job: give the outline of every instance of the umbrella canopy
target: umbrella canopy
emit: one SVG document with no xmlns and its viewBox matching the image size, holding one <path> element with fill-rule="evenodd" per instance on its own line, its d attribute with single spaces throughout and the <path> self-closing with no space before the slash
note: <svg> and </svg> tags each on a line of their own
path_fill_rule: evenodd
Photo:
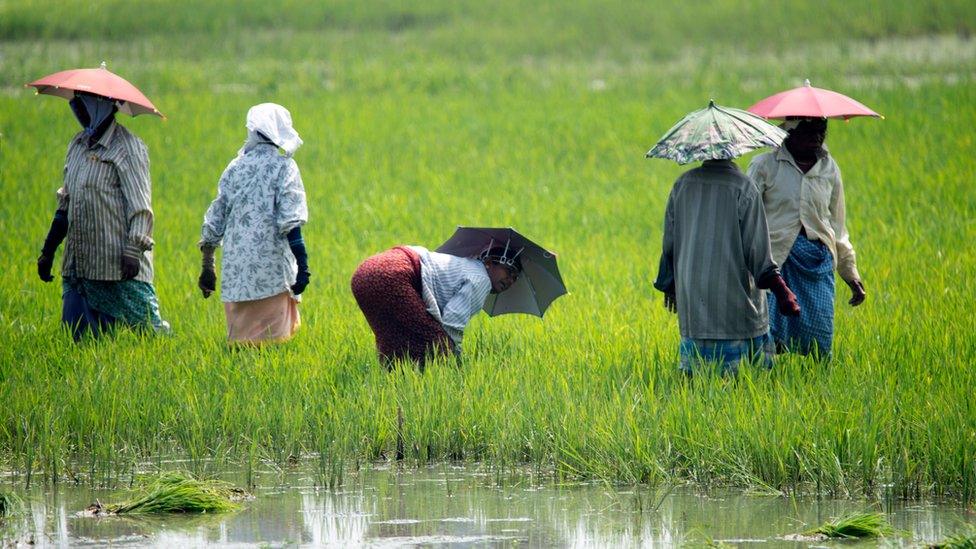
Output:
<svg viewBox="0 0 976 549">
<path fill-rule="evenodd" d="M 36 87 L 37 93 L 53 95 L 67 99 L 73 98 L 75 91 L 86 92 L 99 95 L 119 102 L 119 111 L 134 116 L 141 114 L 151 114 L 164 117 L 141 91 L 123 78 L 106 69 L 106 65 L 103 61 L 99 69 L 77 69 L 61 71 L 44 77 L 26 85 Z"/>
<path fill-rule="evenodd" d="M 883 117 L 859 102 L 842 94 L 833 91 L 820 88 L 812 87 L 809 80 L 805 80 L 804 85 L 768 97 L 749 107 L 748 111 L 766 118 L 785 118 L 791 116 L 817 118 L 840 118 L 847 119 L 858 116 Z"/>
<path fill-rule="evenodd" d="M 517 253 L 522 265 L 522 272 L 517 281 L 507 290 L 499 294 L 490 294 L 483 308 L 491 316 L 513 313 L 525 313 L 542 317 L 549 306 L 556 298 L 567 293 L 557 266 L 556 254 L 547 250 L 510 228 L 490 228 L 458 227 L 453 236 L 435 251 L 462 257 L 477 257 L 491 247 L 508 245 L 511 255 Z"/>
<path fill-rule="evenodd" d="M 719 106 L 710 100 L 708 107 L 688 114 L 670 129 L 645 156 L 673 160 L 682 165 L 697 161 L 714 160 L 731 160 L 758 148 L 780 146 L 787 133 L 754 114 L 738 109 Z"/>
</svg>

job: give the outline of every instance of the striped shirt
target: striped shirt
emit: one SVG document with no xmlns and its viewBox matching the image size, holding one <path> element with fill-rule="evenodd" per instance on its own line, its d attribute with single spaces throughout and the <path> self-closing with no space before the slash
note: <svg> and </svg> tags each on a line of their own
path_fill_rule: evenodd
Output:
<svg viewBox="0 0 976 549">
<path fill-rule="evenodd" d="M 140 270 L 135 280 L 153 283 L 152 246 L 153 213 L 151 207 L 151 188 L 148 151 L 142 141 L 122 126 L 114 122 L 92 147 L 88 147 L 88 136 L 81 131 L 72 139 L 67 152 L 62 187 L 57 191 L 58 209 L 67 211 L 68 227 L 62 263 L 62 277 L 110 281 L 122 280 L 121 263 L 123 253 L 140 258 Z"/>
<path fill-rule="evenodd" d="M 860 279 L 856 264 L 855 252 L 846 227 L 845 200 L 840 170 L 824 145 L 815 164 L 805 175 L 799 168 L 789 151 L 784 147 L 759 155 L 752 160 L 747 173 L 754 181 L 762 194 L 769 227 L 773 258 L 778 264 L 783 265 L 801 229 L 805 229 L 808 239 L 822 241 L 830 249 L 839 274 L 845 280 Z"/>
<path fill-rule="evenodd" d="M 482 308 L 491 290 L 491 283 L 484 265 L 480 260 L 461 257 L 430 251 L 423 247 L 410 246 L 419 255 L 421 264 L 422 296 L 431 315 L 440 322 L 460 353 L 463 332 L 472 317 Z"/>
<path fill-rule="evenodd" d="M 771 257 L 769 238 L 760 194 L 754 183 L 730 161 L 708 161 L 680 176 L 674 185 L 667 203 L 660 272 L 654 286 L 660 291 L 675 291 L 681 337 L 698 339 L 749 339 L 765 333 L 769 327 L 764 292 L 757 288 L 756 282 L 777 269 Z"/>
</svg>

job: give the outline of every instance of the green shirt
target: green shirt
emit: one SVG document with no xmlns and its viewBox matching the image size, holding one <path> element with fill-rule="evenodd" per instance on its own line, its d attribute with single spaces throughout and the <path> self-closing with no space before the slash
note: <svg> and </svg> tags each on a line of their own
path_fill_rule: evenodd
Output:
<svg viewBox="0 0 976 549">
<path fill-rule="evenodd" d="M 681 175 L 674 185 L 667 203 L 660 270 L 655 286 L 662 291 L 675 291 L 680 331 L 683 337 L 699 339 L 744 339 L 758 336 L 768 331 L 768 317 L 764 292 L 757 288 L 756 281 L 776 271 L 777 265 L 773 262 L 761 196 L 755 184 L 730 160 L 709 161 Z"/>
</svg>

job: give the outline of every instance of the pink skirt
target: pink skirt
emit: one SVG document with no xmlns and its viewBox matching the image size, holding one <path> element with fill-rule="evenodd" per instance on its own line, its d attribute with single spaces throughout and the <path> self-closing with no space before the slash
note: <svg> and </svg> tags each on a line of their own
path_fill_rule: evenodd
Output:
<svg viewBox="0 0 976 549">
<path fill-rule="evenodd" d="M 258 344 L 272 342 L 282 342 L 290 339 L 300 326 L 300 317 L 297 306 L 297 302 L 288 291 L 260 300 L 224 303 L 229 342 L 246 344 L 253 343 Z"/>
</svg>

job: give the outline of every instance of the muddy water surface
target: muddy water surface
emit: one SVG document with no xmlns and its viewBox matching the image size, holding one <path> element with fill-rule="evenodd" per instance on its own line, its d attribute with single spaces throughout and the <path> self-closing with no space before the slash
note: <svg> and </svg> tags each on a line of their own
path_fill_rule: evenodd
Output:
<svg viewBox="0 0 976 549">
<path fill-rule="evenodd" d="M 340 490 L 316 487 L 312 475 L 300 470 L 258 475 L 254 496 L 239 512 L 217 515 L 149 517 L 87 517 L 78 515 L 92 501 L 113 502 L 125 497 L 124 493 L 66 485 L 21 493 L 30 509 L 0 526 L 3 544 L 46 547 L 95 545 L 181 547 L 218 546 L 395 547 L 399 546 L 498 547 L 518 546 L 619 547 L 735 546 L 740 547 L 848 547 L 850 543 L 789 541 L 782 538 L 847 512 L 885 508 L 889 520 L 901 532 L 895 537 L 856 546 L 918 547 L 976 526 L 974 513 L 959 505 L 912 504 L 764 497 L 734 491 L 654 490 L 591 484 L 560 484 L 531 475 L 498 475 L 478 468 L 441 465 L 423 469 L 383 467 L 348 476 Z"/>
</svg>

